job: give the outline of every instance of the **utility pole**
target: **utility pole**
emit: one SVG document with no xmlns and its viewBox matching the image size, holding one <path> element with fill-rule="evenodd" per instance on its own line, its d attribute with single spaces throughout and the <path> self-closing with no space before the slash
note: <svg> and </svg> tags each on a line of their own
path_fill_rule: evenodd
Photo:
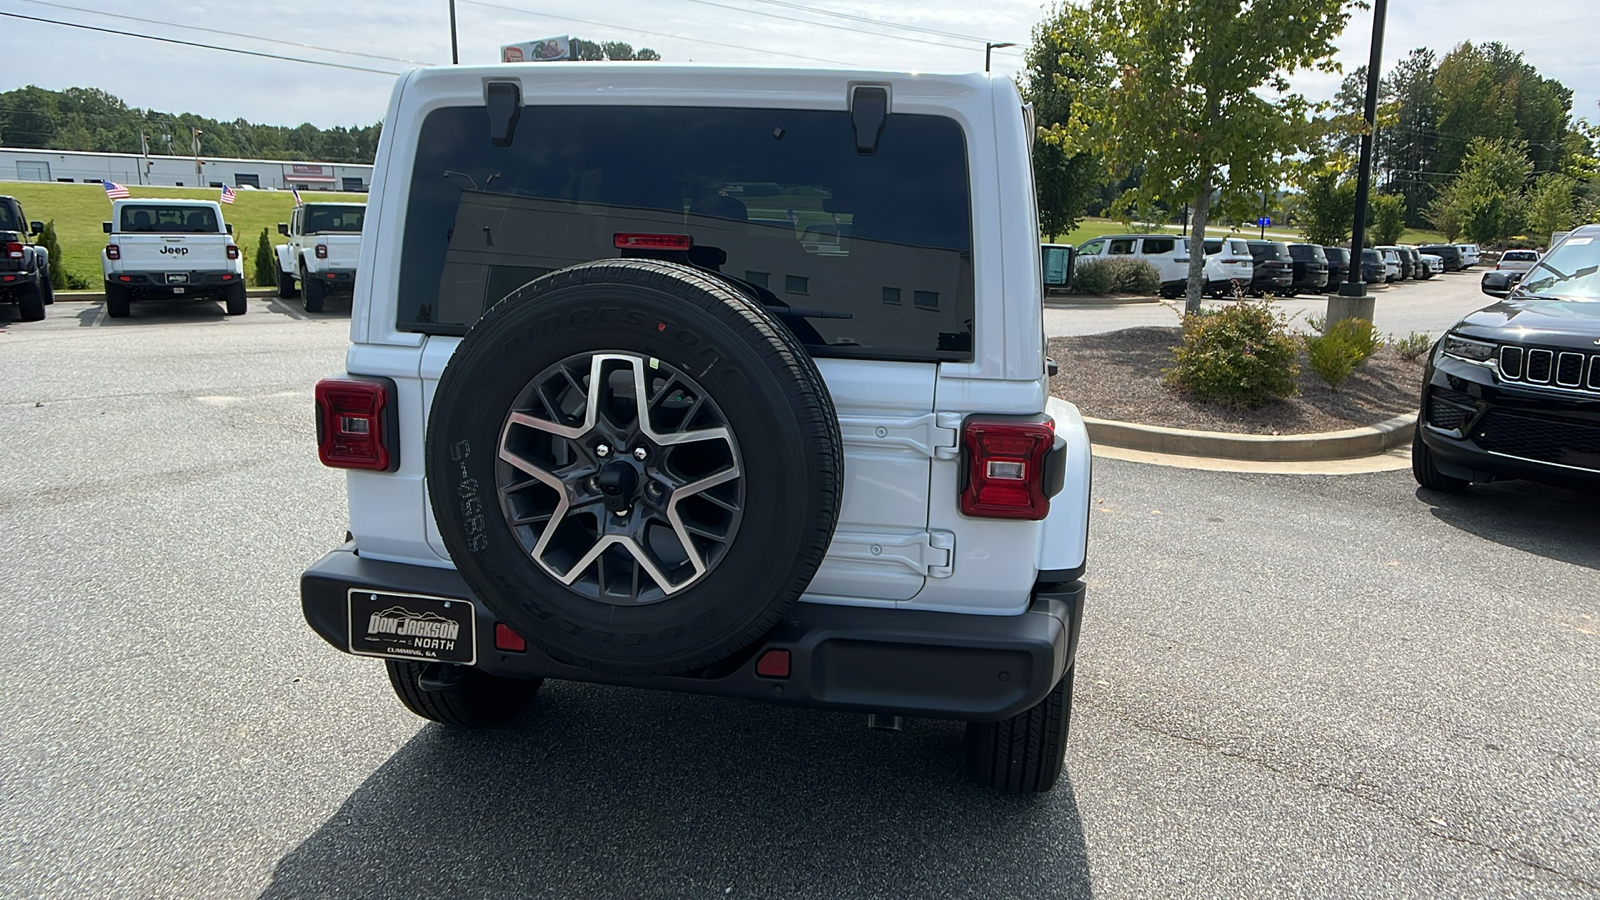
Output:
<svg viewBox="0 0 1600 900">
<path fill-rule="evenodd" d="M 1370 189 L 1377 97 L 1382 58 L 1382 47 L 1386 14 L 1387 0 L 1375 0 L 1373 32 L 1367 78 L 1364 112 L 1365 129 L 1361 139 L 1356 201 L 1350 264 L 1346 282 L 1341 284 L 1337 296 L 1330 296 L 1325 321 L 1329 325 L 1346 318 L 1362 318 L 1372 321 L 1376 301 L 1366 294 L 1362 270 L 1362 256 L 1365 238 L 1365 225 Z"/>
<path fill-rule="evenodd" d="M 191 127 L 196 171 L 197 187 L 205 187 L 200 153 L 200 141 L 201 129 Z"/>
<path fill-rule="evenodd" d="M 984 71 L 987 73 L 990 71 L 991 57 L 992 50 L 1004 48 L 1014 47 L 1016 43 L 1010 42 L 986 42 L 985 59 Z"/>
<path fill-rule="evenodd" d="M 459 58 L 457 40 L 457 31 L 456 8 L 455 0 L 449 0 L 450 31 L 451 36 L 452 65 L 459 65 Z"/>
</svg>

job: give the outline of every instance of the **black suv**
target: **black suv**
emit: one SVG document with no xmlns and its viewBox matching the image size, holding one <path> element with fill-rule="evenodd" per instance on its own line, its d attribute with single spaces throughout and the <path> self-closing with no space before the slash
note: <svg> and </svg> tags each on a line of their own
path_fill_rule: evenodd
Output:
<svg viewBox="0 0 1600 900">
<path fill-rule="evenodd" d="M 1294 243 L 1288 245 L 1293 267 L 1293 289 L 1298 292 L 1319 293 L 1326 289 L 1329 271 L 1329 264 L 1323 249 L 1320 245 L 1305 243 Z"/>
<path fill-rule="evenodd" d="M 1361 276 L 1363 281 L 1368 284 L 1385 284 L 1387 279 L 1386 268 L 1381 253 L 1377 250 L 1372 248 L 1364 248 L 1361 254 Z"/>
<path fill-rule="evenodd" d="M 1573 232 L 1512 287 L 1511 273 L 1486 272 L 1482 290 L 1501 301 L 1462 319 L 1437 343 L 1425 371 L 1420 420 L 1413 445 L 1413 471 L 1419 485 L 1439 491 L 1460 491 L 1472 483 L 1516 477 L 1568 484 L 1600 484 L 1600 240 L 1600 226 L 1586 226 Z"/>
<path fill-rule="evenodd" d="M 44 247 L 30 242 L 30 237 L 37 237 L 43 233 L 43 223 L 36 221 L 28 222 L 20 203 L 10 196 L 0 196 L 0 303 L 16 303 L 21 321 L 36 321 L 45 318 L 47 306 L 55 301 L 50 283 L 49 256 Z"/>
<path fill-rule="evenodd" d="M 1336 291 L 1339 285 L 1347 279 L 1350 262 L 1349 250 L 1342 247 L 1323 246 L 1322 250 L 1327 261 L 1328 275 L 1324 288 L 1328 291 Z"/>
<path fill-rule="evenodd" d="M 1250 293 L 1258 296 L 1268 293 L 1290 295 L 1294 293 L 1295 275 L 1293 260 L 1287 244 L 1282 242 L 1259 240 L 1250 240 L 1248 244 L 1251 252 L 1254 266 Z"/>
<path fill-rule="evenodd" d="M 1419 252 L 1423 254 L 1430 254 L 1439 256 L 1443 261 L 1443 267 L 1446 272 L 1458 271 L 1465 268 L 1464 260 L 1458 246 L 1451 244 L 1425 245 L 1418 248 Z"/>
</svg>

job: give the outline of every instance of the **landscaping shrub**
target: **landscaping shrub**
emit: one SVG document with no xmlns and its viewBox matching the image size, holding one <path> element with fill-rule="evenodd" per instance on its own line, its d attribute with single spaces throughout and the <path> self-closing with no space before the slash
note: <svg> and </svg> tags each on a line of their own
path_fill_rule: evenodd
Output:
<svg viewBox="0 0 1600 900">
<path fill-rule="evenodd" d="M 1287 329 L 1287 318 L 1270 303 L 1240 302 L 1216 311 L 1190 314 L 1183 321 L 1182 345 L 1174 349 L 1174 366 L 1162 372 L 1166 385 L 1200 400 L 1250 408 L 1257 407 L 1272 399 L 1296 394 L 1298 347 Z"/>
<path fill-rule="evenodd" d="M 46 249 L 49 261 L 49 280 L 52 287 L 57 290 L 69 289 L 68 275 L 53 219 L 46 222 L 38 242 Z"/>
<path fill-rule="evenodd" d="M 252 282 L 255 286 L 273 287 L 277 285 L 272 246 L 268 230 L 264 227 L 260 234 L 257 247 L 254 254 L 254 270 Z"/>
<path fill-rule="evenodd" d="M 1152 265 L 1142 260 L 1117 258 L 1093 260 L 1083 263 L 1074 271 L 1071 292 L 1088 295 L 1102 295 L 1116 293 L 1155 294 L 1159 287 L 1159 275 Z"/>
<path fill-rule="evenodd" d="M 1405 360 L 1415 362 L 1429 351 L 1433 344 L 1433 340 L 1429 334 L 1414 331 L 1402 338 L 1391 335 L 1389 339 L 1390 346 Z"/>
<path fill-rule="evenodd" d="M 1334 390 L 1373 355 L 1382 344 L 1369 320 L 1352 318 L 1342 320 L 1328 327 L 1322 335 L 1309 335 L 1304 338 L 1310 368 Z"/>
</svg>

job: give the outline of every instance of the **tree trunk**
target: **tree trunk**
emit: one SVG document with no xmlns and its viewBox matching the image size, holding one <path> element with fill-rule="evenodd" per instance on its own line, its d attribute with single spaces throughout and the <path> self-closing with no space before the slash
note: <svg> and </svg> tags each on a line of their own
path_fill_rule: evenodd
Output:
<svg viewBox="0 0 1600 900">
<path fill-rule="evenodd" d="M 1189 267 L 1186 294 L 1185 315 L 1201 312 L 1201 303 L 1206 282 L 1205 275 L 1205 232 L 1210 206 L 1213 175 L 1212 169 L 1208 165 L 1203 168 L 1197 186 L 1197 195 L 1194 202 L 1189 239 Z"/>
</svg>

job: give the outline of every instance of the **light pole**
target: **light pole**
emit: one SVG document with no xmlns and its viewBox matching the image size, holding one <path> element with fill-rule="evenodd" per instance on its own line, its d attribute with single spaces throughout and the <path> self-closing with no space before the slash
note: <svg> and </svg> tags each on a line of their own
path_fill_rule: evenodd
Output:
<svg viewBox="0 0 1600 900">
<path fill-rule="evenodd" d="M 984 70 L 986 73 L 990 71 L 991 55 L 992 50 L 1017 46 L 1012 42 L 986 42 L 985 59 L 985 65 Z"/>
<path fill-rule="evenodd" d="M 1374 299 L 1366 294 L 1361 262 L 1365 238 L 1365 223 L 1370 189 L 1375 118 L 1387 0 L 1375 0 L 1373 32 L 1367 78 L 1364 112 L 1365 128 L 1361 141 L 1351 256 L 1347 279 L 1340 287 L 1337 296 L 1330 296 L 1325 322 L 1330 325 L 1345 318 L 1363 318 L 1372 321 L 1374 311 Z"/>
<path fill-rule="evenodd" d="M 456 7 L 455 0 L 449 0 L 450 27 L 452 51 L 452 64 L 459 64 L 459 59 L 457 41 Z"/>
</svg>

